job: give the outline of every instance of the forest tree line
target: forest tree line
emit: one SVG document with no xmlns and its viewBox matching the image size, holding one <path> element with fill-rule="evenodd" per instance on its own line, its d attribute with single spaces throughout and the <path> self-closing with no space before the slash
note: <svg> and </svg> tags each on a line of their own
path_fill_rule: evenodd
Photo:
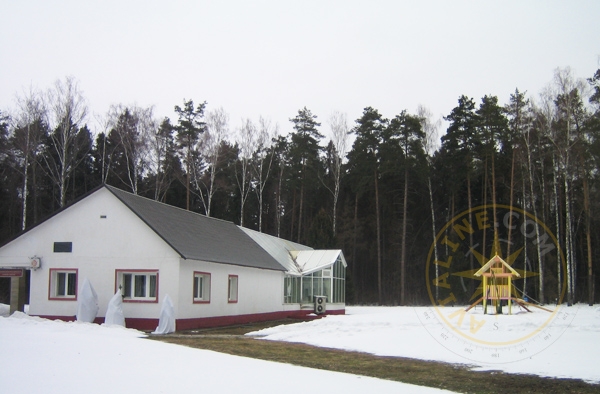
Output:
<svg viewBox="0 0 600 394">
<path fill-rule="evenodd" d="M 569 69 L 556 69 L 553 81 L 536 98 L 516 89 L 503 106 L 497 97 L 489 94 L 477 100 L 462 94 L 444 119 L 447 129 L 423 106 L 414 113 L 403 110 L 389 118 L 369 106 L 352 122 L 345 113 L 335 112 L 323 120 L 304 106 L 290 120 L 294 131 L 280 136 L 278 126 L 265 118 L 245 119 L 234 128 L 225 109 L 209 107 L 208 103 L 189 100 L 174 106 L 176 118 L 158 118 L 153 109 L 130 105 L 113 105 L 99 120 L 100 128 L 92 131 L 88 126 L 91 117 L 79 84 L 72 76 L 58 81 L 46 91 L 31 91 L 15 98 L 14 109 L 0 111 L 0 245 L 104 183 L 143 196 L 317 248 L 342 248 L 348 263 L 348 298 L 349 303 L 418 304 L 429 303 L 425 282 L 425 266 L 435 234 L 456 214 L 479 205 L 496 203 L 516 206 L 542 219 L 556 236 L 565 253 L 568 272 L 567 302 L 594 302 L 598 278 L 594 273 L 600 248 L 600 197 L 598 165 L 600 158 L 600 69 L 587 79 L 577 79 Z M 557 287 L 543 285 L 556 282 L 556 273 L 545 266 L 542 256 L 532 257 L 541 266 L 540 281 L 531 281 L 531 295 L 542 303 L 557 299 Z"/>
</svg>

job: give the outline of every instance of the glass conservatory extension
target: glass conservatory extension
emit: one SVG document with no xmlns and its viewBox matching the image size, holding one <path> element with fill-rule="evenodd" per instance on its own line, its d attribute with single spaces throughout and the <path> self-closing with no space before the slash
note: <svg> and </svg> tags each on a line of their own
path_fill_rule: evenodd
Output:
<svg viewBox="0 0 600 394">
<path fill-rule="evenodd" d="M 284 303 L 313 303 L 313 296 L 326 296 L 329 303 L 345 303 L 345 288 L 346 268 L 342 260 L 342 255 L 340 254 L 334 263 L 321 269 L 300 276 L 294 275 L 286 274 L 284 280 Z"/>
</svg>

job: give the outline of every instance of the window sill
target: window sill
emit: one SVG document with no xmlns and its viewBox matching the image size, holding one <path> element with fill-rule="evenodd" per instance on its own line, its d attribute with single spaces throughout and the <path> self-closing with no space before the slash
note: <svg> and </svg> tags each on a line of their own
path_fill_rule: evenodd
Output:
<svg viewBox="0 0 600 394">
<path fill-rule="evenodd" d="M 77 301 L 77 296 L 67 296 L 63 297 L 49 297 L 48 300 L 53 301 Z"/>
<path fill-rule="evenodd" d="M 123 303 L 158 303 L 158 299 L 123 299 Z"/>
</svg>

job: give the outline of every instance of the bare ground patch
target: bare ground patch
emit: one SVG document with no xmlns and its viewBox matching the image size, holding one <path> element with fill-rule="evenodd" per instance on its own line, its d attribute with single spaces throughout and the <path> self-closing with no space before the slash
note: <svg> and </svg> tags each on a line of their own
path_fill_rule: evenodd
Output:
<svg viewBox="0 0 600 394">
<path fill-rule="evenodd" d="M 466 393 L 599 393 L 600 385 L 593 385 L 577 379 L 567 379 L 545 378 L 534 375 L 508 374 L 498 371 L 473 371 L 466 367 L 459 365 L 405 358 L 376 356 L 364 353 L 317 347 L 301 344 L 261 340 L 244 336 L 246 333 L 275 325 L 288 323 L 291 321 L 280 321 L 222 328 L 195 330 L 162 336 L 151 336 L 154 340 L 252 358 L 286 363 L 313 368 L 373 377 Z"/>
</svg>

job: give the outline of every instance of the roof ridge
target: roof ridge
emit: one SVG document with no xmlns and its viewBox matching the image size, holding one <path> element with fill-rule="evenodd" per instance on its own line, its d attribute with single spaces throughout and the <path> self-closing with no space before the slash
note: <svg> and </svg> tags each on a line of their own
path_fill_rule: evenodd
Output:
<svg viewBox="0 0 600 394">
<path fill-rule="evenodd" d="M 184 259 L 201 260 L 217 263 L 230 264 L 256 268 L 280 270 L 286 269 L 239 226 L 230 221 L 211 217 L 131 193 L 105 184 L 107 190 L 165 242 L 172 249 Z"/>
<path fill-rule="evenodd" d="M 214 217 L 208 216 L 204 214 L 186 209 L 173 205 L 172 205 L 156 200 L 143 196 L 129 192 L 107 184 L 103 185 L 116 195 L 115 192 L 120 193 L 125 193 L 131 196 L 147 200 L 154 203 L 160 204 L 167 207 L 179 210 L 183 212 L 186 212 L 190 214 L 198 215 L 208 219 L 233 224 L 235 225 L 235 223 L 231 221 Z"/>
<path fill-rule="evenodd" d="M 132 193 L 127 192 L 123 190 L 110 185 L 104 184 L 103 186 L 135 215 L 158 236 L 174 250 L 180 257 L 185 258 L 184 253 L 171 242 L 154 226 L 150 223 L 135 209 L 123 198 L 118 194 L 125 193 L 131 196 L 137 197 L 151 201 L 155 201 Z"/>
</svg>

